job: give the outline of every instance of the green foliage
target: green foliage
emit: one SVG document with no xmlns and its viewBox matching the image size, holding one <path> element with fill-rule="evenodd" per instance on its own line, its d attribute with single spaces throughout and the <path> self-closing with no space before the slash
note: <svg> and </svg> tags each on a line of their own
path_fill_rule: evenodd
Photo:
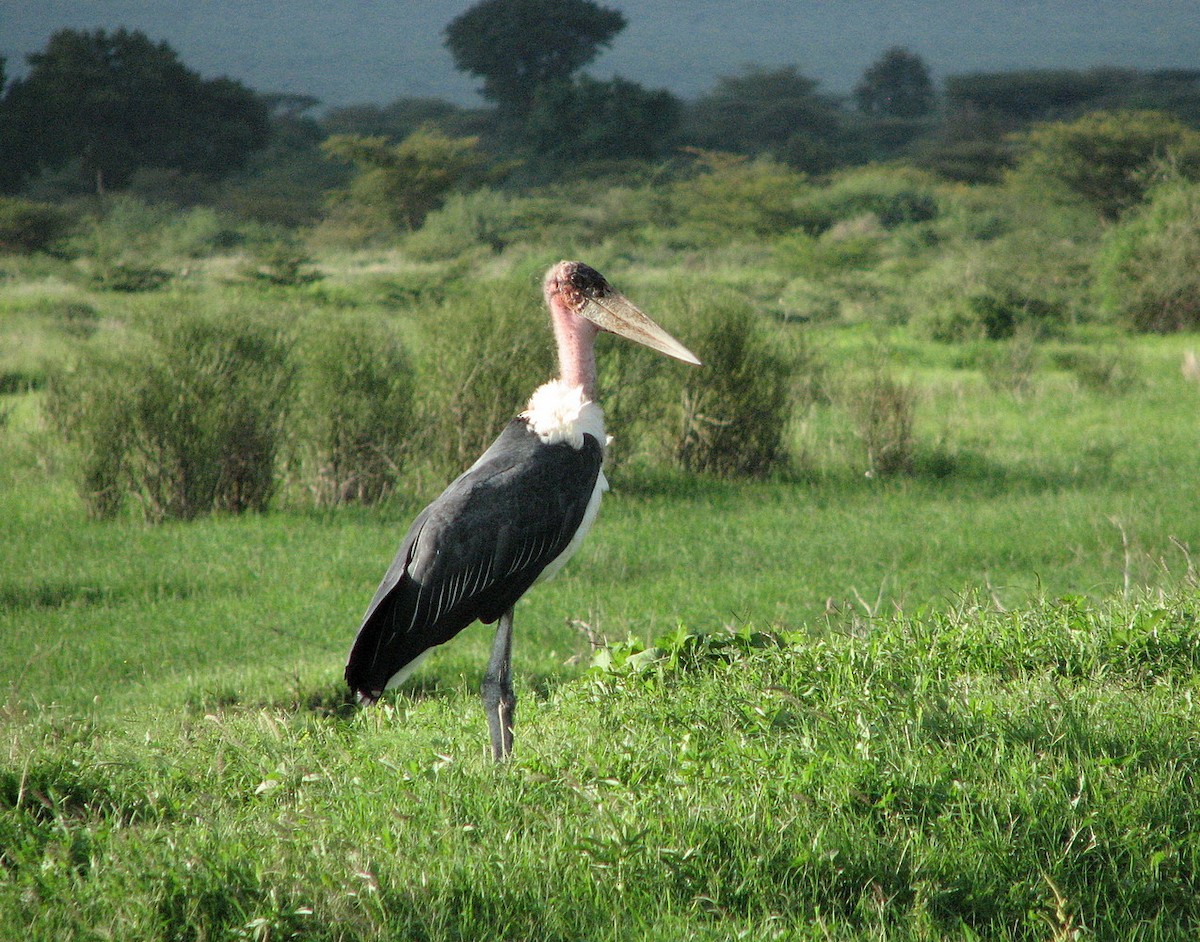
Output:
<svg viewBox="0 0 1200 942">
<path fill-rule="evenodd" d="M 720 77 L 713 91 L 699 99 L 687 110 L 682 136 L 690 144 L 703 148 L 747 154 L 767 154 L 805 172 L 824 172 L 832 166 L 832 151 L 829 141 L 838 128 L 839 116 L 835 103 L 829 97 L 817 93 L 817 82 L 802 75 L 793 67 L 769 70 L 749 66 L 740 75 Z"/>
<path fill-rule="evenodd" d="M 51 250 L 66 236 L 75 221 L 70 213 L 57 206 L 18 198 L 0 197 L 0 253 L 31 253 Z"/>
<path fill-rule="evenodd" d="M 433 126 L 459 112 L 458 106 L 444 100 L 433 98 L 401 97 L 386 105 L 360 104 L 329 108 L 320 118 L 320 126 L 327 135 L 343 135 L 359 137 L 384 137 L 392 141 L 401 141 L 424 127 Z"/>
<path fill-rule="evenodd" d="M 1024 136 L 1023 153 L 1016 171 L 1019 179 L 1047 181 L 1094 205 L 1106 219 L 1114 219 L 1141 200 L 1153 180 L 1153 172 L 1164 163 L 1173 164 L 1186 178 L 1200 178 L 1200 134 L 1171 116 L 1157 111 L 1095 112 L 1071 122 L 1037 126 Z"/>
<path fill-rule="evenodd" d="M 793 401 L 794 376 L 802 366 L 802 357 L 786 355 L 777 339 L 767 333 L 754 310 L 744 302 L 705 298 L 686 320 L 690 322 L 689 341 L 705 365 L 688 373 L 683 388 L 683 417 L 673 450 L 675 460 L 687 471 L 709 473 L 726 477 L 752 476 L 762 477 L 785 466 L 789 459 L 787 443 Z"/>
<path fill-rule="evenodd" d="M 97 265 L 92 274 L 91 284 L 98 289 L 127 293 L 136 293 L 156 290 L 165 286 L 172 278 L 171 272 L 153 265 L 140 264 L 132 262 L 110 261 Z"/>
<path fill-rule="evenodd" d="M 663 153 L 680 119 L 681 103 L 667 90 L 650 91 L 635 83 L 619 78 L 603 81 L 583 76 L 577 79 L 549 82 L 539 86 L 533 98 L 522 133 L 528 158 L 538 166 L 571 165 L 576 171 L 578 163 L 631 159 L 650 160 Z"/>
<path fill-rule="evenodd" d="M 854 99 L 860 111 L 869 114 L 905 118 L 923 117 L 932 110 L 934 102 L 934 89 L 928 67 L 919 55 L 900 47 L 894 47 L 884 52 L 864 73 L 861 82 L 854 88 Z"/>
<path fill-rule="evenodd" d="M 298 363 L 295 403 L 290 411 L 289 447 L 300 485 L 307 490 L 316 506 L 330 506 L 348 502 L 373 503 L 392 493 L 412 447 L 414 377 L 412 364 L 393 326 L 360 316 L 323 320 L 310 318 L 295 349 Z"/>
<path fill-rule="evenodd" d="M 1200 184 L 1175 179 L 1153 188 L 1145 205 L 1130 213 L 1106 235 L 1105 243 L 1094 263 L 1097 299 L 1104 312 L 1134 330 L 1160 332 L 1200 329 L 1200 215 Z"/>
<path fill-rule="evenodd" d="M 672 185 L 669 192 L 670 206 L 679 220 L 704 232 L 719 233 L 738 232 L 748 235 L 771 235 L 787 232 L 801 224 L 805 216 L 793 205 L 806 186 L 803 175 L 778 162 L 765 159 L 749 160 L 715 153 L 699 152 L 698 157 L 699 171 L 695 176 Z"/>
<path fill-rule="evenodd" d="M 960 106 L 949 108 L 937 126 L 913 148 L 913 161 L 918 167 L 948 180 L 971 184 L 998 184 L 1016 161 L 1015 144 L 1011 137 L 1011 124 L 993 112 L 984 111 L 968 103 Z"/>
<path fill-rule="evenodd" d="M 1129 349 L 1123 346 L 1096 349 L 1083 346 L 1067 346 L 1051 351 L 1051 357 L 1055 365 L 1071 372 L 1085 388 L 1112 395 L 1124 395 L 1140 387 L 1144 382 L 1142 367 L 1136 355 Z"/>
<path fill-rule="evenodd" d="M 971 321 L 980 325 L 984 337 L 990 340 L 1010 339 L 1018 330 L 1025 330 L 1034 336 L 1045 336 L 1061 326 L 1065 321 L 1064 313 L 1059 306 L 1041 297 L 1027 296 L 1012 288 L 1003 288 L 972 295 L 966 299 L 966 307 Z"/>
<path fill-rule="evenodd" d="M 445 42 L 459 70 L 484 79 L 480 92 L 484 98 L 518 114 L 527 112 L 538 90 L 548 83 L 565 81 L 599 54 L 626 25 L 623 13 L 588 0 L 480 0 L 446 25 Z"/>
<path fill-rule="evenodd" d="M 1012 126 L 1033 121 L 1070 120 L 1088 111 L 1133 109 L 1170 111 L 1187 120 L 1195 116 L 1200 93 L 1196 84 L 1198 75 L 1195 70 L 1140 70 L 1102 67 L 1088 70 L 1040 69 L 954 75 L 946 77 L 944 91 L 949 110 L 984 112 L 995 116 Z"/>
<path fill-rule="evenodd" d="M 931 180 L 925 175 L 909 170 L 870 168 L 846 172 L 838 176 L 827 186 L 808 190 L 798 202 L 795 210 L 802 220 L 803 229 L 815 235 L 824 232 L 837 223 L 868 214 L 874 215 L 885 229 L 934 220 L 939 212 L 938 200 Z"/>
<path fill-rule="evenodd" d="M 30 74 L 10 84 L 2 102 L 11 127 L 19 129 L 9 144 L 10 159 L 29 177 L 44 167 L 59 168 L 76 161 L 84 179 L 98 192 L 125 185 L 139 167 L 169 167 L 218 179 L 243 165 L 248 155 L 266 142 L 268 131 L 267 109 L 253 92 L 229 78 L 206 80 L 182 64 L 167 43 L 153 43 L 143 32 L 120 29 L 111 34 L 102 29 L 90 32 L 65 29 L 52 35 L 44 51 L 30 57 Z"/>
<path fill-rule="evenodd" d="M 241 312 L 223 316 L 187 313 L 146 323 L 146 337 L 117 352 L 89 347 L 74 368 L 55 377 L 48 392 L 47 410 L 55 426 L 75 445 L 80 457 L 79 490 L 91 513 L 103 517 L 115 515 L 129 495 L 136 499 L 146 520 L 187 519 L 213 511 L 240 512 L 265 509 L 276 485 L 275 466 L 291 379 L 286 342 L 277 329 Z"/>
<path fill-rule="evenodd" d="M 65 246 L 65 251 L 82 257 L 93 282 L 98 288 L 129 292 L 154 290 L 164 285 L 192 260 L 229 248 L 242 240 L 242 234 L 209 206 L 176 211 L 166 204 L 152 204 L 132 195 L 122 193 L 97 201 Z"/>
<path fill-rule="evenodd" d="M 280 239 L 275 241 L 266 242 L 254 247 L 242 266 L 242 274 L 250 280 L 279 287 L 296 287 L 320 281 L 323 275 L 312 267 L 312 258 L 293 240 Z"/>
<path fill-rule="evenodd" d="M 399 144 L 389 144 L 385 138 L 336 135 L 326 140 L 321 147 L 330 157 L 353 164 L 358 169 L 350 190 L 351 198 L 365 208 L 380 212 L 395 226 L 411 231 L 419 227 L 429 213 L 440 206 L 452 191 L 473 188 L 504 172 L 503 167 L 488 171 L 488 158 L 478 150 L 477 138 L 451 138 L 437 131 L 417 131 Z"/>
<path fill-rule="evenodd" d="M 914 468 L 915 445 L 914 426 L 918 394 L 915 384 L 896 378 L 885 364 L 876 358 L 866 379 L 849 381 L 842 395 L 855 432 L 865 453 L 866 476 L 884 478 L 912 472 Z"/>
<path fill-rule="evenodd" d="M 544 314 L 538 311 L 528 281 L 511 278 L 463 288 L 430 310 L 421 312 L 421 356 L 418 362 L 420 452 L 440 478 L 461 472 L 484 451 L 507 422 L 524 407 L 532 390 L 552 376 L 554 347 L 547 335 Z"/>
<path fill-rule="evenodd" d="M 481 248 L 494 253 L 500 252 L 512 243 L 535 236 L 549 212 L 548 207 L 534 200 L 522 199 L 487 187 L 467 193 L 452 193 L 443 206 L 429 214 L 421 228 L 405 240 L 405 250 L 414 257 L 425 261 L 453 259 Z"/>
</svg>

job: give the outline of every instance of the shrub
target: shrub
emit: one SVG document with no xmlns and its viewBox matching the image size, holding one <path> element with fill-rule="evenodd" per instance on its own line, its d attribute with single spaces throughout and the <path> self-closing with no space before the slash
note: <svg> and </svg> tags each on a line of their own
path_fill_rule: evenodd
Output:
<svg viewBox="0 0 1200 942">
<path fill-rule="evenodd" d="M 871 169 L 847 172 L 827 186 L 809 191 L 797 204 L 797 211 L 802 218 L 802 228 L 813 234 L 823 233 L 839 222 L 867 215 L 873 215 L 885 229 L 894 229 L 903 225 L 928 221 L 938 217 L 939 205 L 935 191 L 924 175 L 910 171 Z"/>
<path fill-rule="evenodd" d="M 796 367 L 795 358 L 788 357 L 763 329 L 753 309 L 743 301 L 711 300 L 691 317 L 698 325 L 689 332 L 689 339 L 705 366 L 688 371 L 683 390 L 682 422 L 674 445 L 674 459 L 686 470 L 726 476 L 764 476 L 788 462 L 786 437 L 793 406 L 793 377 Z"/>
<path fill-rule="evenodd" d="M 693 178 L 674 184 L 670 192 L 670 214 L 683 222 L 707 231 L 713 236 L 733 232 L 743 235 L 772 235 L 787 232 L 801 224 L 803 218 L 794 205 L 795 199 L 806 187 L 804 176 L 784 165 L 762 158 L 752 161 L 725 155 L 702 154 L 700 163 L 703 171 Z"/>
<path fill-rule="evenodd" d="M 438 477 L 461 471 L 485 450 L 505 424 L 526 406 L 530 392 L 553 374 L 553 343 L 546 329 L 546 316 L 532 300 L 538 297 L 535 287 L 524 279 L 512 278 L 469 285 L 437 306 L 423 309 L 422 337 L 418 377 L 422 394 L 418 406 L 419 435 L 416 446 Z"/>
<path fill-rule="evenodd" d="M 310 324 L 296 348 L 298 364 L 296 401 L 291 426 L 292 460 L 317 506 L 327 506 L 351 501 L 374 502 L 386 497 L 394 488 L 413 433 L 413 370 L 396 329 L 362 317 L 351 318 Z"/>
<path fill-rule="evenodd" d="M 98 262 L 91 275 L 91 283 L 95 288 L 126 293 L 135 293 L 153 291 L 165 286 L 172 278 L 171 272 L 157 266 L 132 262 Z"/>
<path fill-rule="evenodd" d="M 1130 215 L 1110 231 L 1093 267 L 1098 305 L 1103 312 L 1137 331 L 1162 332 L 1200 328 L 1200 199 L 1200 185 L 1177 179 L 1162 184 L 1153 190 L 1146 204 Z"/>
<path fill-rule="evenodd" d="M 845 405 L 850 415 L 855 433 L 865 449 L 868 477 L 887 477 L 913 471 L 914 439 L 913 430 L 917 399 L 916 387 L 895 378 L 884 365 L 876 363 L 867 379 L 848 385 L 845 396 Z"/>
<path fill-rule="evenodd" d="M 1033 330 L 1023 328 L 1011 334 L 1003 345 L 984 350 L 981 363 L 983 375 L 991 388 L 1008 393 L 1017 398 L 1023 397 L 1032 390 L 1034 377 L 1037 367 L 1037 351 Z"/>
<path fill-rule="evenodd" d="M 241 265 L 241 274 L 249 280 L 280 287 L 294 287 L 314 283 L 322 279 L 324 275 L 312 268 L 312 259 L 296 244 L 290 240 L 282 239 L 267 242 L 256 246 Z"/>
<path fill-rule="evenodd" d="M 451 194 L 441 208 L 428 214 L 421 228 L 405 240 L 405 248 L 412 257 L 424 260 L 451 259 L 481 247 L 491 252 L 500 252 L 510 244 L 534 233 L 539 227 L 538 212 L 529 212 L 537 205 L 536 201 L 519 199 L 486 188 L 466 194 Z"/>
<path fill-rule="evenodd" d="M 1039 125 L 1024 137 L 1025 151 L 1016 170 L 1018 179 L 1047 181 L 1091 203 L 1108 219 L 1114 219 L 1142 199 L 1151 183 L 1153 168 L 1165 161 L 1171 161 L 1193 180 L 1200 174 L 1200 133 L 1189 128 L 1172 115 L 1151 111 L 1123 111 L 1119 112 L 1094 112 L 1072 122 Z"/>
<path fill-rule="evenodd" d="M 1134 353 L 1123 345 L 1112 347 L 1095 347 L 1073 346 L 1054 351 L 1051 355 L 1054 365 L 1073 374 L 1082 386 L 1093 391 L 1109 394 L 1123 394 L 1141 385 L 1143 381 L 1140 363 Z"/>
<path fill-rule="evenodd" d="M 265 508 L 275 488 L 275 459 L 283 424 L 290 380 L 287 345 L 277 329 L 241 313 L 223 317 L 188 313 L 151 322 L 147 333 L 114 353 L 89 347 L 76 368 L 53 377 L 46 405 L 50 418 L 80 450 L 80 491 L 91 513 L 102 518 L 116 514 L 130 494 L 138 501 L 146 520 L 186 519 L 217 510 L 237 513 Z"/>
<path fill-rule="evenodd" d="M 28 254 L 40 251 L 48 251 L 65 236 L 73 223 L 69 214 L 63 210 L 51 205 L 18 198 L 0 197 L 0 253 Z"/>
<path fill-rule="evenodd" d="M 1011 339 L 1020 328 L 1036 336 L 1043 336 L 1065 322 L 1065 312 L 1057 305 L 1041 297 L 1027 295 L 1013 288 L 1002 288 L 971 295 L 966 302 L 969 312 L 981 326 L 985 337 L 990 340 Z"/>
</svg>

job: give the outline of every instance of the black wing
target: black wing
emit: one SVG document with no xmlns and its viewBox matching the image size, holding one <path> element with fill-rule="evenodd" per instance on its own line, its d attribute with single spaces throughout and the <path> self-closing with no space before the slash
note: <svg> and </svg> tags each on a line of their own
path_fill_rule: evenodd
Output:
<svg viewBox="0 0 1200 942">
<path fill-rule="evenodd" d="M 475 620 L 494 622 L 528 590 L 546 566 L 562 553 L 580 525 L 596 485 L 603 451 L 593 436 L 585 435 L 582 449 L 563 443 L 545 445 L 523 420 L 514 419 L 476 463 L 465 472 L 416 518 L 367 610 L 348 659 L 345 676 L 351 688 L 369 698 L 378 697 L 391 677 L 428 648 L 444 643 Z"/>
</svg>

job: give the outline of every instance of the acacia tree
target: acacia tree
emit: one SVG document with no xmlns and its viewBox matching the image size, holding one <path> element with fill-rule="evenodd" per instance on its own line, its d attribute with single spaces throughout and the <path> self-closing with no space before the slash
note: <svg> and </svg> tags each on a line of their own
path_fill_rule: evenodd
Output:
<svg viewBox="0 0 1200 942">
<path fill-rule="evenodd" d="M 894 47 L 885 52 L 876 62 L 865 71 L 861 80 L 854 90 L 854 97 L 860 111 L 866 114 L 897 118 L 921 118 L 933 111 L 934 89 L 928 67 L 920 56 L 904 48 Z"/>
<path fill-rule="evenodd" d="M 590 61 L 627 25 L 623 14 L 588 0 L 481 0 L 447 25 L 444 40 L 459 70 L 483 78 L 481 94 L 504 110 L 523 117 L 529 111 L 538 88 L 551 82 L 564 82 Z"/>
<path fill-rule="evenodd" d="M 452 191 L 478 186 L 506 172 L 506 167 L 489 167 L 487 157 L 479 151 L 477 137 L 451 138 L 430 129 L 414 133 L 398 144 L 390 144 L 386 138 L 351 135 L 333 135 L 321 145 L 328 156 L 354 165 L 358 171 L 350 187 L 351 199 L 372 210 L 383 212 L 394 226 L 411 231 L 419 227 L 428 213 L 439 207 Z"/>
<path fill-rule="evenodd" d="M 660 153 L 679 123 L 681 103 L 667 90 L 652 91 L 619 77 L 603 82 L 583 74 L 578 80 L 550 83 L 540 88 L 531 107 L 525 132 L 526 146 L 535 164 L 624 159 L 652 159 Z"/>
<path fill-rule="evenodd" d="M 794 66 L 775 69 L 747 67 L 738 75 L 720 77 L 713 90 L 695 102 L 688 111 L 685 135 L 688 142 L 703 148 L 749 154 L 769 153 L 803 170 L 817 172 L 828 168 L 830 144 L 839 132 L 839 116 L 836 102 L 817 92 L 818 82 L 801 74 Z"/>
<path fill-rule="evenodd" d="M 9 162 L 21 171 L 12 177 L 29 177 L 44 169 L 57 169 L 75 162 L 99 191 L 124 184 L 138 167 L 171 168 L 216 179 L 240 168 L 252 152 L 265 144 L 269 135 L 269 109 L 250 89 L 226 77 L 207 81 L 184 65 L 166 42 L 154 43 L 142 31 L 79 31 L 64 29 L 52 35 L 44 52 L 29 55 L 30 74 L 10 84 L 3 101 L 4 125 L 15 132 L 6 139 Z"/>
<path fill-rule="evenodd" d="M 1169 114 L 1151 111 L 1092 112 L 1072 122 L 1041 124 L 1028 131 L 1022 138 L 1023 152 L 1016 170 L 1018 179 L 1048 181 L 1095 206 L 1106 219 L 1115 220 L 1125 211 L 1140 202 L 1153 182 L 1155 167 L 1172 166 L 1175 172 L 1190 180 L 1200 179 L 1200 134 Z"/>
</svg>

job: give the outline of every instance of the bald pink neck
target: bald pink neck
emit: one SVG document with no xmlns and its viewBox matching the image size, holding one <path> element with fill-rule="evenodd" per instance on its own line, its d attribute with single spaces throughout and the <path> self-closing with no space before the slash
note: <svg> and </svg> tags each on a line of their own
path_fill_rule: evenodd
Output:
<svg viewBox="0 0 1200 942">
<path fill-rule="evenodd" d="M 549 299 L 554 332 L 557 344 L 561 380 L 569 386 L 581 387 L 588 400 L 594 401 L 596 396 L 596 367 L 594 345 L 599 329 L 588 320 L 572 312 L 555 293 Z"/>
</svg>

